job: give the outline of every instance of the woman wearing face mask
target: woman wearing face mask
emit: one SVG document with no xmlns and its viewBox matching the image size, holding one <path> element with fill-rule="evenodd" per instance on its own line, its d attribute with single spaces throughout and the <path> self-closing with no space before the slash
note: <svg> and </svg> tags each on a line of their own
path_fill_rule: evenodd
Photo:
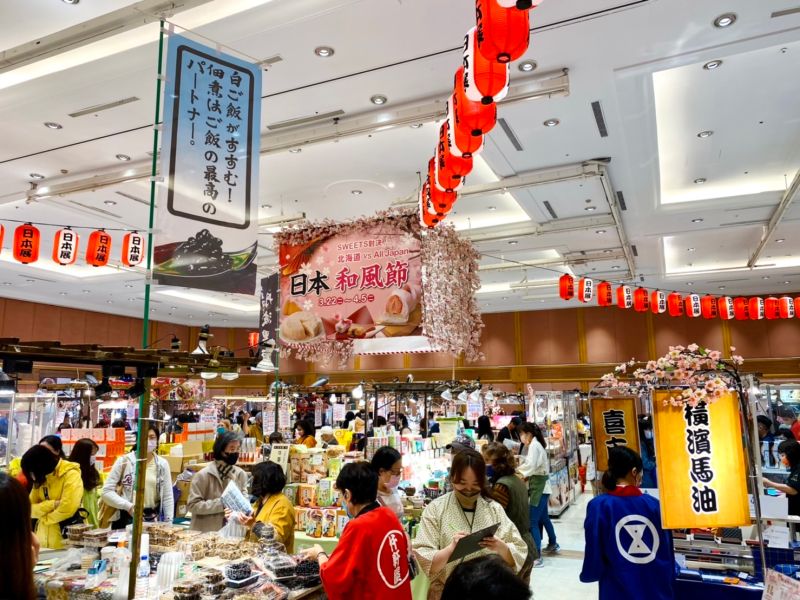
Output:
<svg viewBox="0 0 800 600">
<path fill-rule="evenodd" d="M 78 465 L 61 459 L 42 445 L 35 445 L 22 456 L 21 465 L 26 478 L 34 485 L 30 494 L 31 510 L 31 519 L 37 519 L 36 536 L 44 547 L 54 549 L 63 548 L 63 538 L 61 534 L 61 522 L 73 518 L 80 508 L 82 496 L 80 469 Z"/>
<path fill-rule="evenodd" d="M 379 504 L 388 508 L 400 519 L 404 513 L 401 495 L 398 488 L 402 475 L 402 457 L 396 449 L 385 446 L 378 449 L 373 456 L 371 464 L 378 476 L 378 491 L 377 500 Z"/>
<path fill-rule="evenodd" d="M 98 519 L 98 506 L 101 490 L 101 476 L 95 466 L 95 456 L 100 448 L 92 439 L 84 438 L 75 442 L 68 460 L 79 465 L 83 487 L 83 497 L 81 506 L 87 513 L 87 522 L 95 528 L 99 528 Z"/>
<path fill-rule="evenodd" d="M 66 457 L 63 451 L 62 442 L 61 438 L 56 435 L 49 435 L 44 437 L 39 441 L 39 445 L 43 446 L 60 459 L 65 459 Z M 20 481 L 26 488 L 30 494 L 33 483 L 26 478 L 21 466 L 21 456 L 11 460 L 8 466 L 8 471 L 9 475 Z"/>
<path fill-rule="evenodd" d="M 783 465 L 791 470 L 785 484 L 777 483 L 765 478 L 761 479 L 765 488 L 773 488 L 787 495 L 788 501 L 788 514 L 793 515 L 800 516 L 800 444 L 796 441 L 784 441 L 779 445 L 778 450 Z"/>
<path fill-rule="evenodd" d="M 656 461 L 653 434 L 653 426 L 651 417 L 648 415 L 640 416 L 638 421 L 639 427 L 641 454 L 643 465 L 642 482 L 641 487 L 646 489 L 657 488 Z"/>
<path fill-rule="evenodd" d="M 223 528 L 225 521 L 225 515 L 221 497 L 229 482 L 233 481 L 247 498 L 247 475 L 241 468 L 236 466 L 241 440 L 239 434 L 232 432 L 226 432 L 217 436 L 213 448 L 214 462 L 205 467 L 192 478 L 187 508 L 192 514 L 191 529 L 206 532 L 216 532 Z"/>
<path fill-rule="evenodd" d="M 314 425 L 305 419 L 302 419 L 297 421 L 295 428 L 295 434 L 296 438 L 294 443 L 304 445 L 310 448 L 316 447 L 317 443 L 315 437 L 315 430 Z"/>
<path fill-rule="evenodd" d="M 629 447 L 613 447 L 609 452 L 608 469 L 603 475 L 602 483 L 607 492 L 592 499 L 588 504 L 584 526 L 585 530 L 586 548 L 580 580 L 584 582 L 599 582 L 599 600 L 605 600 L 674 600 L 673 588 L 675 565 L 671 533 L 662 529 L 659 501 L 651 496 L 642 494 L 640 487 L 643 466 L 640 456 Z"/>
<path fill-rule="evenodd" d="M 172 489 L 172 479 L 168 462 L 157 454 L 159 431 L 151 425 L 147 431 L 147 461 L 144 467 L 144 521 L 162 521 L 171 523 L 174 516 L 174 499 Z M 101 498 L 103 503 L 118 510 L 111 518 L 111 527 L 116 530 L 123 529 L 131 523 L 134 509 L 137 450 L 138 444 L 143 442 L 141 427 L 137 433 L 137 444 L 131 452 L 118 458 L 103 486 Z"/>
<path fill-rule="evenodd" d="M 517 574 L 523 569 L 529 550 L 514 524 L 507 516 L 501 505 L 491 499 L 486 488 L 486 465 L 480 454 L 468 449 L 454 454 L 450 471 L 450 480 L 454 490 L 439 497 L 426 507 L 422 514 L 420 526 L 413 544 L 416 557 L 430 581 L 428 600 L 439 600 L 446 580 L 459 561 L 447 563 L 459 540 L 466 535 L 499 523 L 495 536 L 486 538 L 480 542 L 483 550 L 466 556 L 464 561 L 490 553 L 497 553 Z"/>
</svg>

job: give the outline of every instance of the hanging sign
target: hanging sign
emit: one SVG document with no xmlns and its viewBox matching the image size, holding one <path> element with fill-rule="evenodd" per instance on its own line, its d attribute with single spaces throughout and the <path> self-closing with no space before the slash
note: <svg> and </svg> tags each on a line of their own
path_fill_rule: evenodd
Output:
<svg viewBox="0 0 800 600">
<path fill-rule="evenodd" d="M 57 264 L 64 266 L 73 264 L 77 261 L 79 237 L 73 230 L 68 227 L 55 232 L 52 257 Z"/>
<path fill-rule="evenodd" d="M 257 223 L 261 90 L 261 72 L 260 67 L 178 35 L 170 35 L 168 48 L 164 114 L 164 146 L 161 172 L 164 178 L 164 198 L 158 203 L 154 255 L 154 279 L 161 284 L 254 295 L 256 284 Z"/>
<path fill-rule="evenodd" d="M 736 394 L 728 393 L 711 403 L 699 402 L 696 406 L 671 404 L 668 400 L 675 391 L 654 391 L 653 405 L 657 471 L 661 506 L 662 524 L 665 529 L 736 527 L 750 523 L 745 463 L 738 400 Z"/>
<path fill-rule="evenodd" d="M 627 446 L 638 453 L 640 451 L 636 405 L 636 399 L 632 397 L 598 397 L 590 399 L 591 415 L 591 428 L 596 468 L 598 472 L 608 470 L 608 453 L 611 448 L 618 446 Z"/>
<path fill-rule="evenodd" d="M 24 264 L 35 262 L 38 260 L 39 252 L 40 234 L 39 230 L 30 223 L 20 225 L 15 229 L 13 243 L 13 255 L 16 260 Z"/>
<path fill-rule="evenodd" d="M 137 266 L 143 261 L 144 255 L 144 236 L 135 231 L 126 234 L 123 239 L 122 262 L 125 266 L 132 267 Z"/>
<path fill-rule="evenodd" d="M 107 265 L 109 260 L 112 241 L 111 236 L 101 229 L 92 232 L 89 237 L 86 255 L 86 262 L 95 267 L 101 267 Z"/>
<path fill-rule="evenodd" d="M 651 312 L 655 314 L 661 314 L 667 312 L 667 296 L 666 292 L 656 290 L 652 292 L 650 304 Z"/>
</svg>

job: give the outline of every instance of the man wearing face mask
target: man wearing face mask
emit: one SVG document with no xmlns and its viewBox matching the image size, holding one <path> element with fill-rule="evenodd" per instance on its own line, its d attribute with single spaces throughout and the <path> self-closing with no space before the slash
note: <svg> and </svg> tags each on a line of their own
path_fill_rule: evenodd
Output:
<svg viewBox="0 0 800 600">
<path fill-rule="evenodd" d="M 227 431 L 218 435 L 214 443 L 213 450 L 214 462 L 205 467 L 192 478 L 187 508 L 192 514 L 191 529 L 206 532 L 216 532 L 223 528 L 225 521 L 224 507 L 221 498 L 223 493 L 229 482 L 233 481 L 246 498 L 248 496 L 247 487 L 247 474 L 239 467 L 235 466 L 238 458 L 241 441 L 239 434 Z"/>
<path fill-rule="evenodd" d="M 779 445 L 778 450 L 781 456 L 781 462 L 786 468 L 791 469 L 785 485 L 777 483 L 765 478 L 761 479 L 765 488 L 773 488 L 787 495 L 788 501 L 788 515 L 800 516 L 800 444 L 796 441 L 784 441 Z"/>
<path fill-rule="evenodd" d="M 147 463 L 145 469 L 144 515 L 145 521 L 163 521 L 171 523 L 174 516 L 174 499 L 172 489 L 172 480 L 168 461 L 157 455 L 159 431 L 151 425 L 147 432 Z M 111 518 L 111 529 L 123 529 L 132 522 L 136 484 L 136 445 L 133 451 L 118 458 L 103 486 L 101 500 L 105 504 L 118 510 Z M 140 428 L 137 434 L 137 444 L 143 442 Z"/>
<path fill-rule="evenodd" d="M 652 418 L 648 415 L 640 416 L 638 422 L 639 428 L 641 455 L 643 466 L 641 487 L 645 489 L 657 488 L 656 458 L 654 444 Z"/>
<path fill-rule="evenodd" d="M 341 494 L 344 508 L 350 518 L 335 549 L 329 557 L 318 544 L 305 551 L 305 556 L 319 561 L 321 578 L 327 597 L 331 600 L 347 600 L 353 598 L 364 600 L 411 600 L 411 573 L 408 560 L 408 547 L 407 538 L 400 522 L 392 511 L 376 502 L 378 487 L 378 475 L 368 462 L 347 463 L 337 477 L 336 486 Z"/>
</svg>

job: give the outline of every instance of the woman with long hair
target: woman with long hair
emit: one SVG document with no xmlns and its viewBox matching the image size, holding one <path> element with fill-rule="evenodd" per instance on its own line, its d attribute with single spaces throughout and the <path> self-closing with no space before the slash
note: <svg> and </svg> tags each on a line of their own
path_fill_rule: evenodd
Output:
<svg viewBox="0 0 800 600">
<path fill-rule="evenodd" d="M 18 600 L 33 600 L 36 596 L 33 577 L 33 569 L 38 557 L 39 543 L 31 528 L 31 504 L 22 483 L 0 471 L 0 565 L 0 597 Z"/>
<path fill-rule="evenodd" d="M 549 498 L 552 492 L 549 480 L 549 459 L 546 449 L 546 442 L 540 428 L 534 423 L 525 422 L 520 425 L 520 439 L 524 445 L 523 454 L 523 460 L 518 469 L 521 475 L 528 480 L 529 488 L 529 509 L 530 529 L 536 548 L 538 557 L 534 563 L 535 569 L 544 565 L 542 554 L 556 554 L 560 550 L 553 525 L 550 519 L 548 510 Z M 548 537 L 548 546 L 542 551 L 542 528 L 547 531 Z"/>
<path fill-rule="evenodd" d="M 296 437 L 295 444 L 299 444 L 307 446 L 309 448 L 314 448 L 317 444 L 315 437 L 315 427 L 309 420 L 301 419 L 297 421 L 295 428 L 295 433 Z"/>
<path fill-rule="evenodd" d="M 599 582 L 599 595 L 600 599 L 635 600 L 643 598 L 650 600 L 670 600 L 674 598 L 673 585 L 675 572 L 672 534 L 662 529 L 659 501 L 651 496 L 642 494 L 640 489 L 643 467 L 641 457 L 628 447 L 620 446 L 609 450 L 608 469 L 602 477 L 602 483 L 607 492 L 592 499 L 588 504 L 584 527 L 586 544 L 583 566 L 580 576 L 582 582 Z"/>
<path fill-rule="evenodd" d="M 87 521 L 95 528 L 99 528 L 98 517 L 98 506 L 101 490 L 101 476 L 95 466 L 95 456 L 100 448 L 92 439 L 84 438 L 75 442 L 68 460 L 79 465 L 80 467 L 83 490 L 82 508 L 87 512 Z"/>
<path fill-rule="evenodd" d="M 428 600 L 439 600 L 446 580 L 456 566 L 456 562 L 448 562 L 459 540 L 465 536 L 496 524 L 499 526 L 494 536 L 485 538 L 480 543 L 482 550 L 465 556 L 465 560 L 492 553 L 496 554 L 518 574 L 522 569 L 529 551 L 513 522 L 509 519 L 501 505 L 491 499 L 486 482 L 486 465 L 482 456 L 474 450 L 466 449 L 453 456 L 450 472 L 450 479 L 453 490 L 441 496 L 429 504 L 423 512 L 417 535 L 413 543 L 416 557 L 430 581 Z"/>
<path fill-rule="evenodd" d="M 402 518 L 404 511 L 402 500 L 398 487 L 402 477 L 402 455 L 394 448 L 385 446 L 378 449 L 372 457 L 371 465 L 378 476 L 378 483 L 377 502 L 393 511 L 398 518 Z"/>
<path fill-rule="evenodd" d="M 491 425 L 491 421 L 487 415 L 482 415 L 478 417 L 477 424 L 477 438 L 480 440 L 486 440 L 489 442 L 494 442 L 494 434 Z"/>
</svg>

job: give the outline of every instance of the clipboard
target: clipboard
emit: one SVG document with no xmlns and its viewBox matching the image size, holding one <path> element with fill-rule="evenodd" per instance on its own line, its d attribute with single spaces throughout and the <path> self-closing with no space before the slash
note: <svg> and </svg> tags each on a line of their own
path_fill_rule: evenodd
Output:
<svg viewBox="0 0 800 600">
<path fill-rule="evenodd" d="M 447 562 L 449 563 L 474 553 L 484 549 L 477 544 L 484 538 L 494 536 L 499 527 L 498 523 L 470 534 L 460 539 Z"/>
</svg>

